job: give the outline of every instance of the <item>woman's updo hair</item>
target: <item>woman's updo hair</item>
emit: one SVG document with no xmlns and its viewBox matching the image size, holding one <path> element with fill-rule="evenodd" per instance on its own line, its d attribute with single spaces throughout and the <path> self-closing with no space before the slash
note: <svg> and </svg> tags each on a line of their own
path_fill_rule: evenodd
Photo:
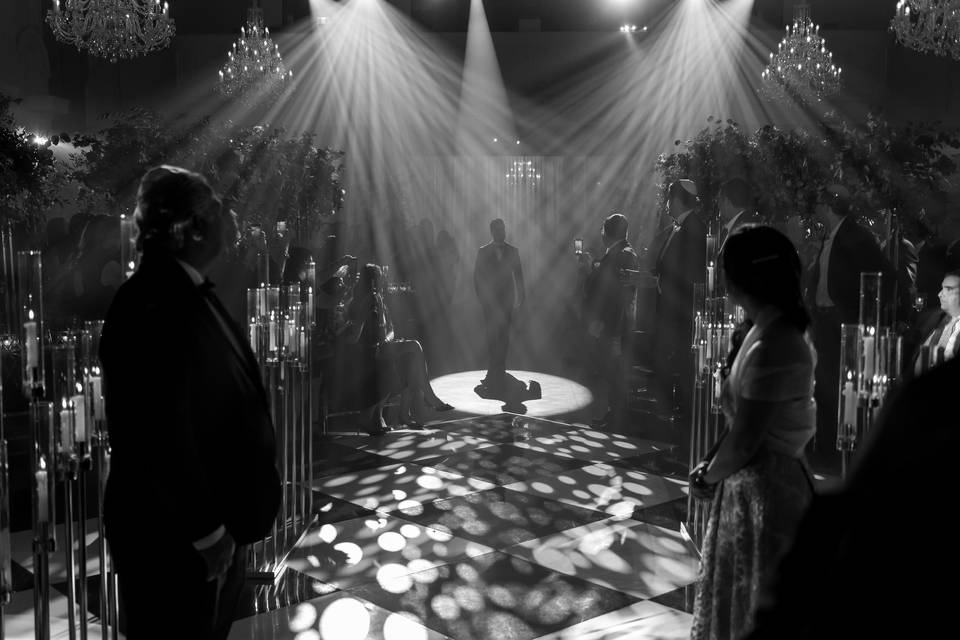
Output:
<svg viewBox="0 0 960 640">
<path fill-rule="evenodd" d="M 382 267 L 374 263 L 367 263 L 361 268 L 359 276 L 358 285 L 361 292 L 373 294 L 380 292 L 383 285 L 383 272 Z"/>
<path fill-rule="evenodd" d="M 221 200 L 203 176 L 179 167 L 162 165 L 148 170 L 141 180 L 138 192 L 135 219 L 138 229 L 136 248 L 141 251 L 146 247 L 156 247 L 175 253 L 183 249 L 188 232 L 198 239 L 206 236 L 211 229 L 220 232 L 219 225 L 223 205 Z"/>
<path fill-rule="evenodd" d="M 725 242 L 721 259 L 726 281 L 763 304 L 768 304 L 778 308 L 789 322 L 803 333 L 810 324 L 810 318 L 803 301 L 801 282 L 802 267 L 798 253 L 789 239 L 782 233 L 769 226 L 748 225 L 737 230 Z"/>
</svg>

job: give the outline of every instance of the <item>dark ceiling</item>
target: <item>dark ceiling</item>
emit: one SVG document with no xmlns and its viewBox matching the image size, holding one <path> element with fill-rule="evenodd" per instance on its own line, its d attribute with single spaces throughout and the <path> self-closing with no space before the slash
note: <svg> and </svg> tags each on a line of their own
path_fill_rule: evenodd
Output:
<svg viewBox="0 0 960 640">
<path fill-rule="evenodd" d="M 491 31 L 516 31 L 524 29 L 555 31 L 612 30 L 625 22 L 642 23 L 671 4 L 677 2 L 744 2 L 750 0 L 483 0 Z M 220 33 L 238 31 L 252 0 L 171 0 L 172 13 L 180 33 Z M 896 0 L 809 0 L 815 22 L 825 29 L 885 30 L 894 10 Z M 445 32 L 466 31 L 471 0 L 385 0 L 409 15 L 427 30 Z M 794 0 L 754 0 L 753 14 L 758 26 L 781 26 L 791 17 Z M 310 16 L 309 0 L 279 0 L 285 25 L 300 21 Z"/>
</svg>

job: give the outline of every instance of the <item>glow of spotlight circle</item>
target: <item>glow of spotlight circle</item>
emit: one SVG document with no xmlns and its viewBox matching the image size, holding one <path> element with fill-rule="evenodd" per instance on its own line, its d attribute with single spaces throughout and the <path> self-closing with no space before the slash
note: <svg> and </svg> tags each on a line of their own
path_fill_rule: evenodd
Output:
<svg viewBox="0 0 960 640">
<path fill-rule="evenodd" d="M 350 597 L 345 597 L 330 604 L 321 614 L 319 628 L 321 637 L 325 639 L 330 638 L 336 638 L 340 640 L 362 640 L 368 636 L 370 625 L 370 616 L 362 602 Z"/>
<path fill-rule="evenodd" d="M 548 374 L 518 370 L 507 372 L 526 384 L 533 380 L 541 385 L 541 399 L 522 401 L 527 410 L 526 415 L 532 417 L 544 417 L 572 412 L 590 405 L 593 401 L 593 396 L 588 388 L 569 379 Z M 431 381 L 431 385 L 438 396 L 451 405 L 458 411 L 478 415 L 493 415 L 503 413 L 504 400 L 479 398 L 474 389 L 487 372 L 477 370 L 460 372 L 437 377 Z"/>
<path fill-rule="evenodd" d="M 383 629 L 383 636 L 384 640 L 425 640 L 428 638 L 427 629 L 405 615 L 398 613 L 391 613 L 384 622 Z"/>
<path fill-rule="evenodd" d="M 406 545 L 406 538 L 398 532 L 387 532 L 382 534 L 378 538 L 378 544 L 382 550 L 390 552 L 397 552 L 402 550 Z"/>
<path fill-rule="evenodd" d="M 333 546 L 334 549 L 343 553 L 347 556 L 346 565 L 355 565 L 359 563 L 363 556 L 363 552 L 360 546 L 351 542 L 340 542 Z"/>
<path fill-rule="evenodd" d="M 322 640 L 320 633 L 314 629 L 310 629 L 299 632 L 295 635 L 294 640 Z"/>
</svg>

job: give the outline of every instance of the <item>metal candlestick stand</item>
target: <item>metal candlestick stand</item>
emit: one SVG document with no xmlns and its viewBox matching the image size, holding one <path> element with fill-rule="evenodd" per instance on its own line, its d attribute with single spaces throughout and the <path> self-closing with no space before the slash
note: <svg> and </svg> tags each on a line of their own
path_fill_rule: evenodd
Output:
<svg viewBox="0 0 960 640">
<path fill-rule="evenodd" d="M 861 276 L 859 325 L 843 324 L 841 328 L 837 448 L 841 452 L 842 476 L 847 476 L 851 455 L 872 427 L 884 401 L 900 374 L 902 367 L 902 337 L 898 336 L 887 326 L 883 327 L 882 273 L 864 272 Z"/>
<path fill-rule="evenodd" d="M 5 636 L 4 613 L 5 606 L 10 602 L 13 594 L 9 499 L 9 475 L 7 442 L 5 436 L 3 405 L 2 360 L 0 356 L 0 640 L 4 640 Z M 3 336 L 4 341 L 8 338 Z"/>
<path fill-rule="evenodd" d="M 32 436 L 31 468 L 33 493 L 32 506 L 34 570 L 34 595 L 35 637 L 39 640 L 48 640 L 50 636 L 50 580 L 49 554 L 56 550 L 55 521 L 56 440 L 54 430 L 54 411 L 51 403 L 45 402 L 43 309 L 42 298 L 42 270 L 40 251 L 19 251 L 17 255 L 17 286 L 19 306 L 19 325 L 22 330 L 22 387 L 30 403 L 29 411 Z"/>
<path fill-rule="evenodd" d="M 56 529 L 56 485 L 61 482 L 64 497 L 63 516 L 67 597 L 68 635 L 71 640 L 88 638 L 87 535 L 87 477 L 95 468 L 98 490 L 97 528 L 99 535 L 101 577 L 105 585 L 101 595 L 102 638 L 118 637 L 116 623 L 118 618 L 115 577 L 109 569 L 109 557 L 104 540 L 102 512 L 103 490 L 108 470 L 109 452 L 104 425 L 102 386 L 96 354 L 102 322 L 86 323 L 79 340 L 74 333 L 59 333 L 46 345 L 42 299 L 42 265 L 39 251 L 22 251 L 17 254 L 17 288 L 22 350 L 22 380 L 24 392 L 29 400 L 33 450 L 31 458 L 34 582 L 35 637 L 40 640 L 50 639 L 50 554 L 57 550 Z M 9 555 L 8 514 L 5 509 L 0 518 L 0 563 Z M 0 501 L 6 492 L 6 450 L 0 434 Z M 5 576 L 0 578 L 0 598 L 9 580 Z M 49 354 L 49 380 L 45 376 L 45 353 Z M 78 367 L 78 346 L 82 347 L 82 355 Z"/>
<path fill-rule="evenodd" d="M 284 488 L 281 508 L 270 535 L 252 547 L 250 578 L 263 583 L 276 583 L 285 571 L 287 557 L 315 520 L 315 515 L 311 513 L 312 423 L 311 357 L 314 304 L 312 284 L 294 284 L 281 287 L 260 287 L 248 290 L 247 321 L 250 343 L 258 362 L 269 398 L 278 447 L 278 464 Z"/>
<path fill-rule="evenodd" d="M 717 235 L 711 232 L 707 234 L 706 283 L 695 284 L 693 305 L 694 315 L 692 345 L 695 367 L 692 408 L 691 412 L 690 469 L 694 468 L 718 442 L 725 422 L 721 406 L 721 372 L 726 362 L 734 329 L 743 319 L 743 311 L 729 301 L 719 284 L 719 249 Z M 681 525 L 683 534 L 699 550 L 702 546 L 710 510 L 710 502 L 696 499 L 689 494 L 687 522 Z"/>
</svg>

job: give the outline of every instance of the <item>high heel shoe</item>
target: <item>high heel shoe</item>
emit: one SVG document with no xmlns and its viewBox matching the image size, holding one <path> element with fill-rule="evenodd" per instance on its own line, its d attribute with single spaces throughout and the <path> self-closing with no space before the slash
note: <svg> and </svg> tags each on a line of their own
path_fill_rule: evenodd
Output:
<svg viewBox="0 0 960 640">
<path fill-rule="evenodd" d="M 425 430 L 425 426 L 423 424 L 412 418 L 408 418 L 403 421 L 404 425 L 411 430 Z"/>
</svg>

